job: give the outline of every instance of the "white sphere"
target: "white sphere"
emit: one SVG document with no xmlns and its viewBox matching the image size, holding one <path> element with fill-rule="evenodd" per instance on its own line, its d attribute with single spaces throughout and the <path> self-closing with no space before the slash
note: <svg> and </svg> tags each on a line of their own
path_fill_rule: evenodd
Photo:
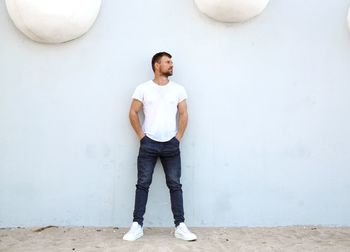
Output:
<svg viewBox="0 0 350 252">
<path fill-rule="evenodd" d="M 17 28 L 34 41 L 45 43 L 61 43 L 69 41 L 79 37 L 86 33 L 90 29 L 97 17 L 101 6 L 101 0 L 6 0 L 7 9 L 10 16 Z"/>
<path fill-rule="evenodd" d="M 265 8 L 270 0 L 194 0 L 199 10 L 208 16 L 216 20 L 224 22 L 243 22 L 248 20 L 260 14 Z"/>
</svg>

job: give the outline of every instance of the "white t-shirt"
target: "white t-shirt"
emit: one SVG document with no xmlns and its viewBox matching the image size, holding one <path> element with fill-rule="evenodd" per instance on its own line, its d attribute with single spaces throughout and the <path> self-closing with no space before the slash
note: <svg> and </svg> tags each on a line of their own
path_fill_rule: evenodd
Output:
<svg viewBox="0 0 350 252">
<path fill-rule="evenodd" d="M 156 141 L 163 142 L 168 141 L 176 135 L 177 131 L 177 121 L 176 123 L 177 107 L 178 103 L 188 98 L 187 97 L 186 90 L 180 85 L 174 82 L 170 81 L 165 85 L 158 85 L 151 80 L 139 85 L 135 90 L 131 98 L 141 101 L 143 104 L 143 110 L 145 115 L 145 119 L 142 126 L 143 131 L 147 136 Z"/>
</svg>

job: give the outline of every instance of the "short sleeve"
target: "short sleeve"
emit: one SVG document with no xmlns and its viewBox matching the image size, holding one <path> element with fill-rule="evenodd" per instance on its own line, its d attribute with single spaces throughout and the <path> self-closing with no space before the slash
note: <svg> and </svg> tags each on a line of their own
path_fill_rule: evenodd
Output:
<svg viewBox="0 0 350 252">
<path fill-rule="evenodd" d="M 185 89 L 186 88 L 180 87 L 179 92 L 178 99 L 178 103 L 182 102 L 183 100 L 187 99 L 187 93 Z"/>
<path fill-rule="evenodd" d="M 141 85 L 139 85 L 135 90 L 132 96 L 133 99 L 136 99 L 142 102 L 143 102 L 144 99 L 142 98 L 144 98 L 143 89 Z"/>
</svg>

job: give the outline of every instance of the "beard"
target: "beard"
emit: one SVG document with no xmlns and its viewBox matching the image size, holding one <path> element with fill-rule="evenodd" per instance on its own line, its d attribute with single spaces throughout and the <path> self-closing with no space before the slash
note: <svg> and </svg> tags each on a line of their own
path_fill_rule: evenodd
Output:
<svg viewBox="0 0 350 252">
<path fill-rule="evenodd" d="M 160 74 L 166 77 L 172 76 L 173 74 L 174 67 L 173 69 L 173 67 L 165 68 L 164 67 L 160 69 Z"/>
<path fill-rule="evenodd" d="M 162 71 L 162 75 L 168 77 L 173 75 L 173 69 L 169 69 L 166 71 Z"/>
</svg>

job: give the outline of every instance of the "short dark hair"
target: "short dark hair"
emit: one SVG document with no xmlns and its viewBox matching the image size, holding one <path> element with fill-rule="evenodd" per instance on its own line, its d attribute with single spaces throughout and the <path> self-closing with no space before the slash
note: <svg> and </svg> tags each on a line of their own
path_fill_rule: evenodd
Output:
<svg viewBox="0 0 350 252">
<path fill-rule="evenodd" d="M 164 56 L 171 58 L 172 58 L 172 55 L 168 54 L 170 53 L 164 52 L 159 52 L 155 54 L 152 58 L 152 63 L 151 61 L 153 71 L 155 71 L 155 70 L 154 66 L 156 62 L 160 62 L 158 61 Z"/>
</svg>

